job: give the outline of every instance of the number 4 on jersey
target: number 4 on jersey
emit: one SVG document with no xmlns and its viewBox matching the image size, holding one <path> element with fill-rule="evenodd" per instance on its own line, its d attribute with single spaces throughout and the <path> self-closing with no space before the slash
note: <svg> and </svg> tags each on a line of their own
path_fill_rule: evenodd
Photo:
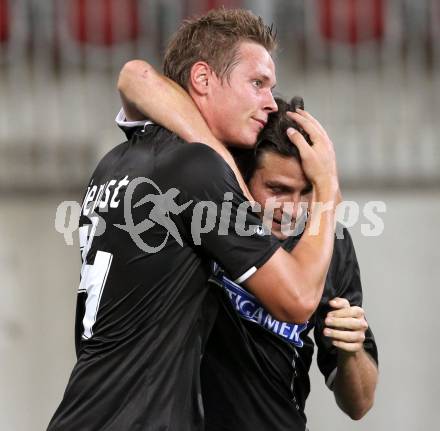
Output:
<svg viewBox="0 0 440 431">
<path fill-rule="evenodd" d="M 87 296 L 86 302 L 85 313 L 83 320 L 84 331 L 82 335 L 82 339 L 88 339 L 92 337 L 93 333 L 93 325 L 95 324 L 100 302 L 112 261 L 113 254 L 97 250 L 93 265 L 87 264 L 87 255 L 90 250 L 99 220 L 99 216 L 90 217 L 92 224 L 81 226 L 79 230 L 80 244 L 80 248 L 82 257 L 81 280 L 77 293 L 86 292 Z"/>
</svg>

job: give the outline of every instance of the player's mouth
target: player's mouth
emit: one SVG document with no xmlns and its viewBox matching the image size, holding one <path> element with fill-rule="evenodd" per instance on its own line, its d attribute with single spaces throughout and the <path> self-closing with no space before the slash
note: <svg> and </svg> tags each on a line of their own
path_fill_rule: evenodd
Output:
<svg viewBox="0 0 440 431">
<path fill-rule="evenodd" d="M 273 218 L 273 222 L 277 228 L 278 226 L 280 229 L 282 224 L 280 219 Z"/>
<path fill-rule="evenodd" d="M 274 216 L 273 221 L 273 222 L 275 226 L 280 228 L 283 226 L 282 219 L 276 218 Z M 290 217 L 291 218 L 287 218 L 286 222 L 283 224 L 290 228 L 296 221 L 294 218 Z"/>
<path fill-rule="evenodd" d="M 252 119 L 261 125 L 261 128 L 264 128 L 267 122 L 266 120 L 256 118 L 252 117 Z"/>
</svg>

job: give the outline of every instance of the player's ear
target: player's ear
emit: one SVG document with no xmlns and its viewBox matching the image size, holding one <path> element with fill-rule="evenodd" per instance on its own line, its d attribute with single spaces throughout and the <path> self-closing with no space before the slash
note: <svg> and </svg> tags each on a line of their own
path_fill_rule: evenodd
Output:
<svg viewBox="0 0 440 431">
<path fill-rule="evenodd" d="M 190 73 L 189 81 L 191 86 L 195 92 L 202 96 L 207 94 L 209 90 L 210 81 L 214 78 L 214 74 L 211 68 L 207 63 L 202 61 L 197 61 L 192 67 Z"/>
</svg>

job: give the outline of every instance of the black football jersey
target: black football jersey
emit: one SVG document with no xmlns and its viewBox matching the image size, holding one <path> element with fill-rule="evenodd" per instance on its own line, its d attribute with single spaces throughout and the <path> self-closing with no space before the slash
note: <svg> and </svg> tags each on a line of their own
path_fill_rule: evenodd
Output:
<svg viewBox="0 0 440 431">
<path fill-rule="evenodd" d="M 200 364 L 206 339 L 217 311 L 218 298 L 207 280 L 211 273 L 212 260 L 219 262 L 233 280 L 242 281 L 268 260 L 280 246 L 273 236 L 262 234 L 261 222 L 246 202 L 232 170 L 218 154 L 204 144 L 188 144 L 157 124 L 135 130 L 130 140 L 116 147 L 101 160 L 93 174 L 84 197 L 80 222 L 80 243 L 83 262 L 77 303 L 76 324 L 76 341 L 77 359 L 62 400 L 49 425 L 48 430 L 78 431 L 99 430 L 191 431 L 204 429 L 204 416 L 200 383 Z M 245 208 L 246 235 L 237 232 L 235 224 L 239 210 Z"/>
<path fill-rule="evenodd" d="M 251 431 L 260 430 L 283 431 L 302 431 L 306 429 L 305 403 L 310 391 L 309 371 L 314 349 L 314 343 L 308 334 L 313 330 L 318 352 L 318 365 L 330 388 L 337 368 L 337 349 L 323 333 L 325 317 L 330 310 L 328 301 L 335 297 L 344 297 L 353 305 L 362 305 L 362 290 L 356 254 L 348 231 L 344 229 L 344 239 L 335 239 L 334 250 L 321 301 L 316 311 L 308 322 L 299 323 L 281 322 L 272 317 L 255 297 L 232 280 L 220 268 L 210 280 L 221 304 L 213 329 L 208 340 L 202 364 L 202 391 L 205 409 L 207 431 Z M 367 329 L 364 348 L 377 363 L 378 358 L 376 345 L 372 331 Z M 292 250 L 300 238 L 290 237 L 282 245 L 287 250 Z"/>
</svg>

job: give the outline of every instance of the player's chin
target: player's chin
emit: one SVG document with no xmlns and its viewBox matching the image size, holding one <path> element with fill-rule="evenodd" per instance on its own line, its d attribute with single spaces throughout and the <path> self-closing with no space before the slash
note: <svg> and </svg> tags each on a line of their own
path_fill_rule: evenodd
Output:
<svg viewBox="0 0 440 431">
<path fill-rule="evenodd" d="M 272 223 L 272 228 L 271 230 L 272 234 L 280 240 L 283 240 L 287 238 L 287 234 L 286 236 L 282 231 L 282 225 L 274 220 Z"/>
<path fill-rule="evenodd" d="M 252 129 L 249 130 L 244 130 L 232 140 L 231 138 L 230 143 L 229 147 L 230 146 L 231 146 L 239 148 L 254 148 L 257 141 L 258 136 L 258 132 Z"/>
</svg>

